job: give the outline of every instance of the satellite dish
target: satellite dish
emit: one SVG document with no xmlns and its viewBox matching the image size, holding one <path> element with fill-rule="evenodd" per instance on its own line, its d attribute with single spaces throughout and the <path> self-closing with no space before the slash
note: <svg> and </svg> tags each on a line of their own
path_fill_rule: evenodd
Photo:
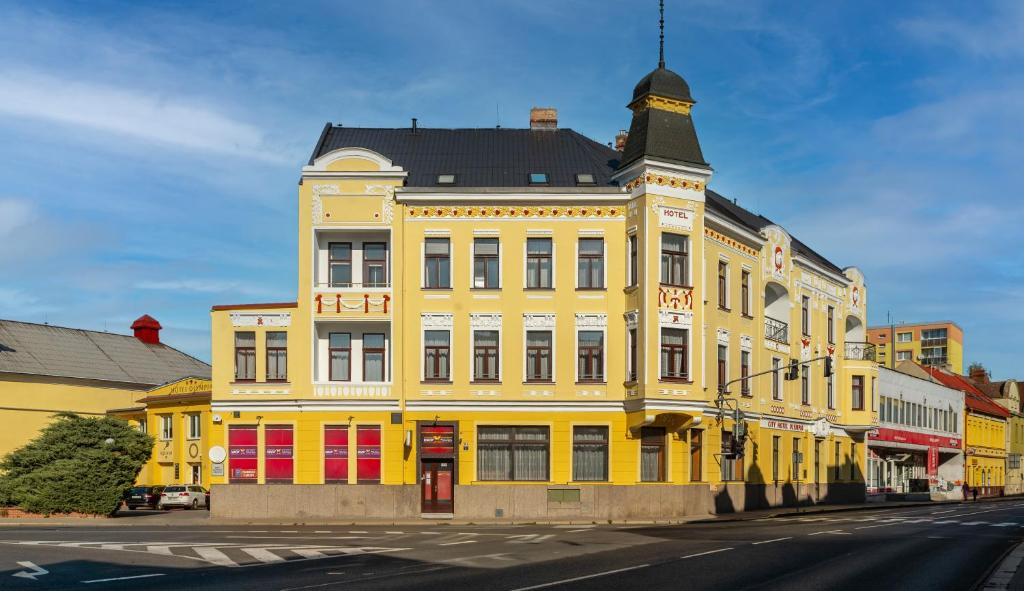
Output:
<svg viewBox="0 0 1024 591">
<path fill-rule="evenodd" d="M 214 463 L 222 463 L 226 458 L 226 452 L 224 448 L 220 446 L 214 446 L 209 449 L 208 454 L 209 459 Z"/>
</svg>

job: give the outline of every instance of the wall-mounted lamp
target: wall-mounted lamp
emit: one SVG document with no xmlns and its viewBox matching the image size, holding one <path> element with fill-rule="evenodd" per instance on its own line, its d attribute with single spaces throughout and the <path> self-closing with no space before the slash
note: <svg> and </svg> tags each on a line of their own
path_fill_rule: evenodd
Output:
<svg viewBox="0 0 1024 591">
<path fill-rule="evenodd" d="M 406 430 L 405 435 L 404 444 L 406 448 L 411 448 L 412 442 L 412 430 Z"/>
</svg>

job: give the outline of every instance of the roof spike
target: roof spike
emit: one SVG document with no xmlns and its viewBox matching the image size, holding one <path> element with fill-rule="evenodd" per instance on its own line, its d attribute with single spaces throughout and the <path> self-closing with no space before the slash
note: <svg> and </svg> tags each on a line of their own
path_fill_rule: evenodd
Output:
<svg viewBox="0 0 1024 591">
<path fill-rule="evenodd" d="M 659 0 L 659 59 L 658 68 L 665 68 L 664 49 L 664 0 Z"/>
</svg>

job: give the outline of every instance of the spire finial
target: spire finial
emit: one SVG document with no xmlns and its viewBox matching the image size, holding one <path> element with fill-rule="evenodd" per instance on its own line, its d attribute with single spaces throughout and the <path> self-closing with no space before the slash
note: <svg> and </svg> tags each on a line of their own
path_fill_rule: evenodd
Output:
<svg viewBox="0 0 1024 591">
<path fill-rule="evenodd" d="M 658 68 L 665 68 L 664 49 L 664 0 L 659 0 L 659 59 Z"/>
</svg>

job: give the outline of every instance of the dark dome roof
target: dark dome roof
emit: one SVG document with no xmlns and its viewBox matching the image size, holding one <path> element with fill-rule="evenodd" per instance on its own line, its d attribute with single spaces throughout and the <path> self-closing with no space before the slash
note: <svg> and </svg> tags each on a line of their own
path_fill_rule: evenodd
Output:
<svg viewBox="0 0 1024 591">
<path fill-rule="evenodd" d="M 674 72 L 663 67 L 659 67 L 647 75 L 636 85 L 633 95 L 633 101 L 644 95 L 649 94 L 690 102 L 695 102 L 690 95 L 689 87 L 683 78 Z"/>
</svg>

